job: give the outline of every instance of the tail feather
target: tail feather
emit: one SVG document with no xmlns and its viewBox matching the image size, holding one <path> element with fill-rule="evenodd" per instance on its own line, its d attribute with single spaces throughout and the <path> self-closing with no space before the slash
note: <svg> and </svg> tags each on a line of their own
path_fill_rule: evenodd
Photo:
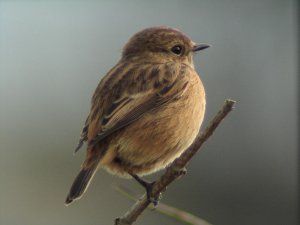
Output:
<svg viewBox="0 0 300 225">
<path fill-rule="evenodd" d="M 86 190 L 92 178 L 96 171 L 97 165 L 93 165 L 92 167 L 88 168 L 82 168 L 82 169 L 77 176 L 74 181 L 72 185 L 68 195 L 65 201 L 65 204 L 68 205 L 74 201 L 75 200 L 80 198 Z"/>
</svg>

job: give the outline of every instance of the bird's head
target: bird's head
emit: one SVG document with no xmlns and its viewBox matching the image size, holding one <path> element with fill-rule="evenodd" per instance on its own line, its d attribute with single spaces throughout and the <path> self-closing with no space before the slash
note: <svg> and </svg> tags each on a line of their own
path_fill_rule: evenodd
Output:
<svg viewBox="0 0 300 225">
<path fill-rule="evenodd" d="M 196 52 L 207 48 L 211 46 L 207 44 L 197 44 L 194 42 L 187 36 L 181 32 L 175 29 L 167 27 L 152 27 L 143 30 L 133 35 L 124 47 L 122 56 L 124 60 L 130 58 L 137 60 L 143 60 L 152 62 L 167 62 L 171 61 L 183 63 L 193 66 L 192 56 Z"/>
</svg>

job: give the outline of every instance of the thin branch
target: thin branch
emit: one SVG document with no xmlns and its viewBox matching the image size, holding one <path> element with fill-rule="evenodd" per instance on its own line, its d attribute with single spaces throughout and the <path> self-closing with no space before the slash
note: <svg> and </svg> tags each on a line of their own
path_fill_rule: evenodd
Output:
<svg viewBox="0 0 300 225">
<path fill-rule="evenodd" d="M 186 224 L 193 225 L 213 225 L 208 222 L 190 213 L 185 211 L 166 204 L 161 202 L 158 204 L 160 205 L 154 206 L 151 203 L 147 208 L 151 210 L 155 209 L 155 212 L 161 213 L 162 214 L 173 218 Z M 135 193 L 131 190 L 122 186 L 113 186 L 114 189 L 129 199 L 133 201 L 136 201 L 138 197 L 136 193 Z"/>
<path fill-rule="evenodd" d="M 211 224 L 204 220 L 188 212 L 176 208 L 166 204 L 160 203 L 157 208 L 157 211 L 163 214 L 167 215 L 187 224 L 192 225 L 211 225 Z"/>
<path fill-rule="evenodd" d="M 224 104 L 222 108 L 210 123 L 203 133 L 199 132 L 196 138 L 191 146 L 178 158 L 168 167 L 166 171 L 159 179 L 154 185 L 152 191 L 152 196 L 158 196 L 165 191 L 167 186 L 172 182 L 178 178 L 186 173 L 185 167 L 187 164 L 196 153 L 205 141 L 210 137 L 221 122 L 228 114 L 234 107 L 235 101 L 227 99 Z M 144 194 L 141 199 L 136 202 L 123 216 L 115 220 L 115 225 L 129 225 L 133 224 L 136 220 L 148 206 L 151 202 L 147 198 L 145 194 Z"/>
</svg>

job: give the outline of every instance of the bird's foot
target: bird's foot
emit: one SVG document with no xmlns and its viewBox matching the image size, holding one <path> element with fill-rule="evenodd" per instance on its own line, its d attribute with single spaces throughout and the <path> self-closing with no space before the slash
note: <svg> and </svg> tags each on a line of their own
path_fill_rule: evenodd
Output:
<svg viewBox="0 0 300 225">
<path fill-rule="evenodd" d="M 152 203 L 153 203 L 153 204 L 155 208 L 158 204 L 161 197 L 161 193 L 157 194 L 158 195 L 153 195 L 153 192 L 152 192 L 154 184 L 156 183 L 154 182 L 146 182 L 146 185 L 145 185 L 147 200 Z"/>
<path fill-rule="evenodd" d="M 152 203 L 156 207 L 158 205 L 161 195 L 161 193 L 154 195 L 152 189 L 153 191 L 153 187 L 155 183 L 156 182 L 148 182 L 142 179 L 138 176 L 134 174 L 130 174 L 134 179 L 146 189 L 146 192 L 147 200 Z"/>
</svg>

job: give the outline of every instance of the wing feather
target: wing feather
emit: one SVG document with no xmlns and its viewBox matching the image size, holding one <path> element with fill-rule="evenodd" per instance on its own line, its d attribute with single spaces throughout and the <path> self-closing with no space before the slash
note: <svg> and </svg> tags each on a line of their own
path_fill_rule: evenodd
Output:
<svg viewBox="0 0 300 225">
<path fill-rule="evenodd" d="M 140 65 L 131 65 L 130 69 L 126 68 L 124 74 L 118 69 L 116 75 L 113 69 L 104 79 L 112 83 L 100 82 L 101 88 L 97 88 L 98 93 L 95 93 L 93 98 L 91 115 L 89 120 L 92 124 L 91 120 L 98 121 L 98 125 L 92 128 L 86 132 L 92 132 L 86 137 L 89 137 L 89 145 L 94 145 L 108 136 L 132 123 L 140 118 L 145 114 L 165 105 L 170 101 L 175 100 L 187 89 L 187 81 L 184 75 L 187 66 L 174 66 L 170 64 L 159 64 L 155 65 L 151 64 L 147 65 Z M 116 67 L 122 69 L 122 65 Z M 89 135 L 93 133 L 96 135 Z"/>
<path fill-rule="evenodd" d="M 77 146 L 74 151 L 74 154 L 81 148 L 85 141 L 87 141 L 88 125 L 89 125 L 88 122 L 89 118 L 88 116 L 85 122 L 85 124 L 80 135 L 79 141 Z"/>
<path fill-rule="evenodd" d="M 94 144 L 102 140 L 109 135 L 122 128 L 132 123 L 143 116 L 145 113 L 150 112 L 156 109 L 165 105 L 169 102 L 176 99 L 179 96 L 186 90 L 187 84 L 181 85 L 181 89 L 175 91 L 178 92 L 174 94 L 170 94 L 171 90 L 175 87 L 176 81 L 174 83 L 166 87 L 157 93 L 153 93 L 142 96 L 136 99 L 132 99 L 126 102 L 118 112 L 115 112 L 106 124 L 102 128 L 101 132 L 99 132 L 97 136 L 91 141 L 91 144 Z"/>
</svg>

